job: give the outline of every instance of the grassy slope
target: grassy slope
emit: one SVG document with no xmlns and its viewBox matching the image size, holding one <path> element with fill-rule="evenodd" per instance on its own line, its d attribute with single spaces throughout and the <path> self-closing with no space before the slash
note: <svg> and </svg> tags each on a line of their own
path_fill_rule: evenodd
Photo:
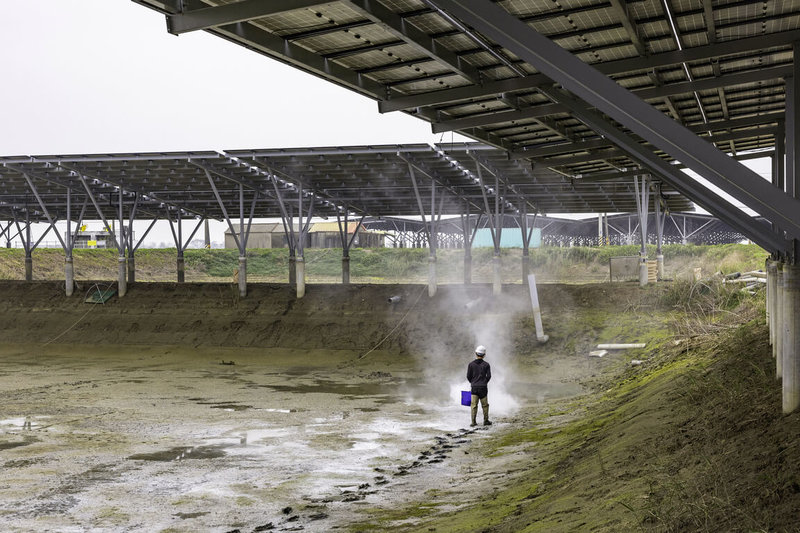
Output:
<svg viewBox="0 0 800 533">
<path fill-rule="evenodd" d="M 608 257 L 639 254 L 637 245 L 599 248 L 546 248 L 531 250 L 530 267 L 540 281 L 586 282 L 607 280 L 608 275 Z M 351 277 L 354 282 L 426 283 L 428 274 L 428 251 L 424 249 L 384 249 L 355 249 L 351 251 Z M 701 267 L 707 274 L 717 270 L 732 271 L 762 268 L 767 253 L 755 245 L 688 246 L 668 245 L 663 249 L 669 277 L 689 277 L 694 267 Z M 186 250 L 185 255 L 186 281 L 228 281 L 238 267 L 238 252 L 231 250 Z M 248 278 L 253 281 L 288 282 L 289 258 L 287 249 L 256 249 L 248 251 Z M 137 281 L 175 281 L 176 249 L 139 249 L 135 256 Z M 115 279 L 117 274 L 117 252 L 113 250 L 74 250 L 75 279 Z M 307 249 L 305 255 L 307 279 L 311 282 L 335 282 L 341 279 L 341 251 L 337 249 Z M 33 254 L 34 279 L 63 279 L 63 252 L 58 249 L 38 249 Z M 444 249 L 437 252 L 437 276 L 441 283 L 460 283 L 463 279 L 463 250 Z M 0 279 L 24 279 L 24 252 L 20 249 L 0 249 Z M 488 248 L 473 249 L 473 282 L 490 282 L 492 273 L 492 250 Z M 507 282 L 520 282 L 521 249 L 503 249 L 501 256 L 503 276 Z M 649 255 L 655 258 L 655 248 L 650 246 Z"/>
<path fill-rule="evenodd" d="M 687 335 L 672 340 L 654 327 L 644 365 L 631 367 L 587 397 L 552 405 L 547 412 L 528 412 L 514 430 L 497 437 L 486 452 L 487 458 L 513 457 L 515 476 L 482 482 L 487 489 L 480 502 L 451 514 L 437 514 L 436 509 L 448 495 L 430 492 L 427 506 L 379 513 L 353 529 L 397 527 L 404 518 L 423 516 L 422 521 L 398 530 L 419 531 L 566 532 L 587 531 L 797 531 L 800 502 L 800 413 L 782 416 L 780 394 L 764 322 L 762 301 L 746 301 L 732 312 L 720 311 L 712 322 L 694 322 Z M 620 318 L 622 329 L 630 318 Z"/>
</svg>

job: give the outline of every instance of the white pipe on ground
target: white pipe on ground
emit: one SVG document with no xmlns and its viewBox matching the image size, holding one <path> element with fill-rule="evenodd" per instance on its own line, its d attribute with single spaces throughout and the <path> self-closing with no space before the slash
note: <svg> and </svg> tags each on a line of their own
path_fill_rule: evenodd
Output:
<svg viewBox="0 0 800 533">
<path fill-rule="evenodd" d="M 646 345 L 646 343 L 619 343 L 615 344 L 598 344 L 596 349 L 604 349 L 608 350 L 613 349 L 629 349 L 644 348 Z"/>
</svg>

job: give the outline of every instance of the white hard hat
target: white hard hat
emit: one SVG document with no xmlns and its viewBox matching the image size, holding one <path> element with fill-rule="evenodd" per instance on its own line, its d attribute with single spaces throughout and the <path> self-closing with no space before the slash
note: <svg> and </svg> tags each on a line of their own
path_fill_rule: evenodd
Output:
<svg viewBox="0 0 800 533">
<path fill-rule="evenodd" d="M 486 354 L 486 350 L 485 346 L 481 345 L 480 345 L 476 347 L 475 351 L 476 355 L 483 356 Z"/>
</svg>

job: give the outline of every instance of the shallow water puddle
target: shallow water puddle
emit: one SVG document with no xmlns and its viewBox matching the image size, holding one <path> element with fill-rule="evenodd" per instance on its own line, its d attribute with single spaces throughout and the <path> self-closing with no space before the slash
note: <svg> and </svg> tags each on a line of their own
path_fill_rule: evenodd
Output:
<svg viewBox="0 0 800 533">
<path fill-rule="evenodd" d="M 135 454 L 127 457 L 130 460 L 140 460 L 165 462 L 178 461 L 188 459 L 211 459 L 225 456 L 225 448 L 228 446 L 218 445 L 212 445 L 210 446 L 182 447 L 176 447 L 166 450 L 148 453 Z"/>
</svg>

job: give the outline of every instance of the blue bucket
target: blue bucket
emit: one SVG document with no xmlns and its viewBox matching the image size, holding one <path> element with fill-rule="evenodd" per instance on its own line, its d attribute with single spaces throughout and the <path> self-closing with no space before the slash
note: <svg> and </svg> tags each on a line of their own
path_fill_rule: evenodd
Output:
<svg viewBox="0 0 800 533">
<path fill-rule="evenodd" d="M 471 404 L 471 391 L 461 391 L 461 405 L 464 406 L 470 406 Z"/>
</svg>

